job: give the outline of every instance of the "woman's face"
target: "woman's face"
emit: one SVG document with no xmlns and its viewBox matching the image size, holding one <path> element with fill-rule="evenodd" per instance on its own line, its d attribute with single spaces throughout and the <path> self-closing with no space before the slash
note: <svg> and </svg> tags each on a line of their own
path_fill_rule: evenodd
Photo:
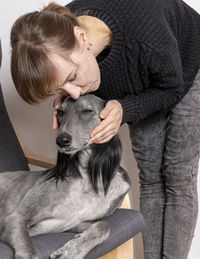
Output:
<svg viewBox="0 0 200 259">
<path fill-rule="evenodd" d="M 92 50 L 88 50 L 89 41 L 85 41 L 81 35 L 78 35 L 79 44 L 79 48 L 76 48 L 73 52 L 69 54 L 64 57 L 55 52 L 51 52 L 50 58 L 57 69 L 59 83 L 58 87 L 58 91 L 64 92 L 69 95 L 74 99 L 78 99 L 80 95 L 86 94 L 90 92 L 96 91 L 99 87 L 101 79 L 100 78 L 100 72 L 98 64 L 95 57 L 91 51 Z"/>
</svg>

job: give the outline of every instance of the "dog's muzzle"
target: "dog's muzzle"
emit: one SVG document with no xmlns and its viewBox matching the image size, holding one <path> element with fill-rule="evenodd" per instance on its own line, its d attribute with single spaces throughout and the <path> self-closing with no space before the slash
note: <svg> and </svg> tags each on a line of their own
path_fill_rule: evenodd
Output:
<svg viewBox="0 0 200 259">
<path fill-rule="evenodd" d="M 72 140 L 72 136 L 66 133 L 59 135 L 56 139 L 56 144 L 61 148 L 65 148 L 70 147 Z"/>
</svg>

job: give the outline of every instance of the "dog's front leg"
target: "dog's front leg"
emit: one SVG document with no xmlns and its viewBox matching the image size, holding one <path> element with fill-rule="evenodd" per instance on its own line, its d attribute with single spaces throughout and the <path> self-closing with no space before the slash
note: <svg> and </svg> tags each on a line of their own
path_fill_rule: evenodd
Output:
<svg viewBox="0 0 200 259">
<path fill-rule="evenodd" d="M 38 259 L 38 257 L 35 248 L 34 248 L 30 238 L 28 235 L 27 225 L 21 217 L 16 215 L 11 215 L 9 216 L 8 216 L 4 223 L 5 223 L 2 230 L 1 236 L 1 240 L 6 243 L 13 248 L 14 252 L 14 258 L 17 259 Z"/>
<path fill-rule="evenodd" d="M 103 221 L 98 221 L 98 222 L 91 224 L 91 226 L 81 233 L 76 235 L 62 247 L 53 253 L 51 254 L 50 258 L 53 259 L 83 259 L 86 255 L 91 250 L 96 246 L 100 244 L 108 238 L 110 230 L 109 224 L 107 222 Z"/>
<path fill-rule="evenodd" d="M 92 224 L 94 224 L 94 221 L 93 223 L 91 222 L 84 221 L 86 222 L 80 222 L 79 224 L 68 230 L 68 232 L 79 233 L 81 233 L 90 227 L 91 227 Z"/>
</svg>

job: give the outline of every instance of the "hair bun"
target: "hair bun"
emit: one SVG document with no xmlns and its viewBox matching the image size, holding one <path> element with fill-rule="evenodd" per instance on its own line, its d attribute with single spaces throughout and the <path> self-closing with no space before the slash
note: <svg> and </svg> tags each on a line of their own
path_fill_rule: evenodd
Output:
<svg viewBox="0 0 200 259">
<path fill-rule="evenodd" d="M 71 12 L 69 9 L 69 8 L 59 5 L 53 2 L 50 3 L 45 7 L 42 9 L 42 11 L 47 12 L 52 12 L 63 15 L 67 15 L 69 17 L 67 18 L 75 19 L 76 21 L 76 16 L 72 13 Z"/>
</svg>

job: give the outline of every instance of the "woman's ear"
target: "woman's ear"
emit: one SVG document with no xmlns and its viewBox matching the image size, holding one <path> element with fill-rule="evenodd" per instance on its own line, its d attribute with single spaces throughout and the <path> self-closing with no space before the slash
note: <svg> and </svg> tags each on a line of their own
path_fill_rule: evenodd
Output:
<svg viewBox="0 0 200 259">
<path fill-rule="evenodd" d="M 85 46 L 87 47 L 89 43 L 89 42 L 85 29 L 84 31 L 81 27 L 77 26 L 74 26 L 74 34 L 78 41 L 80 46 Z"/>
</svg>

